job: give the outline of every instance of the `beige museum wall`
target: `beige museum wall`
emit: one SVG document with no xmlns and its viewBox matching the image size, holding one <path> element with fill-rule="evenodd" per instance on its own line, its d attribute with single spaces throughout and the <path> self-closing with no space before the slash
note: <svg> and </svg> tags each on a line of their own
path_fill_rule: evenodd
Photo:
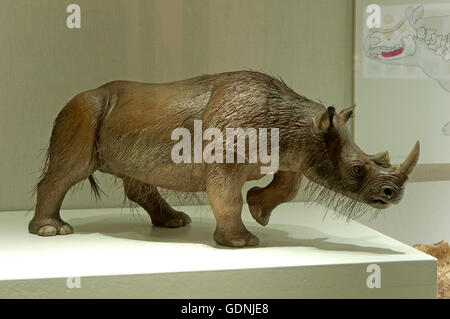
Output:
<svg viewBox="0 0 450 319">
<path fill-rule="evenodd" d="M 341 108 L 352 103 L 352 68 L 353 0 L 332 1 L 328 0 L 170 0 L 70 0 L 1 0 L 0 21 L 0 143 L 1 147 L 0 156 L 0 210 L 21 210 L 33 208 L 34 202 L 31 191 L 38 178 L 43 156 L 51 131 L 53 121 L 60 109 L 74 94 L 115 79 L 157 82 L 176 80 L 200 74 L 243 69 L 252 69 L 280 75 L 298 92 Z M 114 185 L 111 178 L 96 174 L 108 196 L 96 205 L 86 184 L 78 193 L 66 197 L 64 208 L 110 207 L 122 205 L 123 196 L 120 183 Z M 80 30 L 71 30 L 66 27 L 66 5 L 77 2 L 81 7 L 82 26 Z"/>
</svg>

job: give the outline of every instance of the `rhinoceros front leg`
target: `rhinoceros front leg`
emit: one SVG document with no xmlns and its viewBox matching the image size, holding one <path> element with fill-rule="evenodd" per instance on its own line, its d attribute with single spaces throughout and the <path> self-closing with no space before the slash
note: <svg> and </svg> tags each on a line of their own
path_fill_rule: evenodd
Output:
<svg viewBox="0 0 450 319">
<path fill-rule="evenodd" d="M 254 187 L 247 192 L 247 202 L 249 206 L 249 209 L 254 219 L 260 224 L 264 226 L 268 224 L 272 210 L 280 204 L 291 200 L 296 196 L 301 180 L 301 173 L 294 172 L 278 171 L 269 185 L 264 188 L 258 187 Z"/>
<path fill-rule="evenodd" d="M 180 227 L 189 224 L 191 221 L 190 217 L 184 213 L 174 209 L 163 199 L 154 185 L 144 183 L 128 177 L 123 178 L 124 189 L 127 196 L 131 201 L 135 202 L 144 208 L 150 216 L 153 225 L 164 227 Z"/>
<path fill-rule="evenodd" d="M 254 246 L 259 244 L 259 239 L 247 230 L 241 219 L 241 214 L 243 205 L 243 201 L 241 193 L 241 189 L 245 181 L 242 177 L 246 174 L 241 174 L 234 169 L 221 168 L 216 170 L 207 184 L 207 191 L 210 204 L 216 220 L 216 229 L 214 233 L 214 239 L 218 244 L 228 246 L 235 247 Z"/>
</svg>

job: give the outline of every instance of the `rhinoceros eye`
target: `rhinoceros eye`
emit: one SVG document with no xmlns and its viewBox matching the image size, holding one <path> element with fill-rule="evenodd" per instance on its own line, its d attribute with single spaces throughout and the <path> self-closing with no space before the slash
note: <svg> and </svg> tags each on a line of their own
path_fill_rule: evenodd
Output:
<svg viewBox="0 0 450 319">
<path fill-rule="evenodd" d="M 354 164 L 354 165 L 349 166 L 348 171 L 349 175 L 353 176 L 354 177 L 358 177 L 362 175 L 363 175 L 364 171 L 363 166 L 358 164 Z"/>
</svg>

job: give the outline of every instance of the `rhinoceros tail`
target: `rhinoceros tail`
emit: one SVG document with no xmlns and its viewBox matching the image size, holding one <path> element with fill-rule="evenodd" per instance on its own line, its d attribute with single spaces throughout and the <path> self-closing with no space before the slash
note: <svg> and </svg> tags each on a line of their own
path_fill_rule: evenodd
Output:
<svg viewBox="0 0 450 319">
<path fill-rule="evenodd" d="M 95 179 L 93 175 L 90 175 L 88 178 L 91 188 L 93 195 L 96 201 L 99 199 L 100 199 L 100 193 L 104 193 L 103 191 L 98 184 Z"/>
</svg>

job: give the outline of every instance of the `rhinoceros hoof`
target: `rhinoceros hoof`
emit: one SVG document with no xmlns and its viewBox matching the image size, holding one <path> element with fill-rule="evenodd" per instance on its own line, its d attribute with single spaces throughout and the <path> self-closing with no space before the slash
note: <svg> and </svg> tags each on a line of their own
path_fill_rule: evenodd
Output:
<svg viewBox="0 0 450 319">
<path fill-rule="evenodd" d="M 28 225 L 28 229 L 30 233 L 35 234 L 42 236 L 46 236 L 65 235 L 73 233 L 73 229 L 71 225 L 68 224 L 59 218 L 48 217 L 46 218 L 33 218 Z"/>
<path fill-rule="evenodd" d="M 170 215 L 175 215 L 173 218 L 172 216 L 166 220 L 160 221 L 155 221 L 154 220 L 153 225 L 161 227 L 175 228 L 180 227 L 187 225 L 191 223 L 191 218 L 186 214 L 182 212 L 174 212 Z"/>
<path fill-rule="evenodd" d="M 214 235 L 214 239 L 218 244 L 230 247 L 238 247 L 255 246 L 259 245 L 259 238 L 249 232 L 242 235 L 227 236 L 220 233 L 216 231 Z"/>
<path fill-rule="evenodd" d="M 252 216 L 257 222 L 263 226 L 265 226 L 269 223 L 271 210 L 269 209 L 262 208 L 262 207 L 256 204 L 252 205 L 249 205 L 249 209 Z"/>
<path fill-rule="evenodd" d="M 46 225 L 39 228 L 37 234 L 41 236 L 48 236 L 63 235 L 72 234 L 73 232 L 73 228 L 68 224 L 64 224 L 58 229 L 54 226 L 50 225 Z"/>
<path fill-rule="evenodd" d="M 64 235 L 71 234 L 73 233 L 73 229 L 71 225 L 67 224 L 64 224 L 64 225 L 60 227 L 59 231 L 59 235 Z"/>
</svg>

